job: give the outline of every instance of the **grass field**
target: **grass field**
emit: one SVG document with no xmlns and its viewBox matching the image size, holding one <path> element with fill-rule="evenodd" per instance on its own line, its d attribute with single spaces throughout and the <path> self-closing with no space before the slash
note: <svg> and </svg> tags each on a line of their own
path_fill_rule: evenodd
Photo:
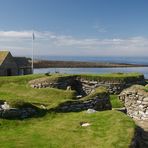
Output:
<svg viewBox="0 0 148 148">
<path fill-rule="evenodd" d="M 120 98 L 116 95 L 110 95 L 110 99 L 112 106 L 112 108 L 120 108 L 124 107 L 123 103 L 118 99 Z"/>
<path fill-rule="evenodd" d="M 15 148 L 19 147 L 28 148 L 41 148 L 39 147 L 48 148 L 128 148 L 134 135 L 135 125 L 133 121 L 123 113 L 115 111 L 105 111 L 99 112 L 92 114 L 88 114 L 84 111 L 82 112 L 61 113 L 49 112 L 42 117 L 25 119 L 26 120 L 12 120 L 0 119 L 0 147 L 5 148 Z M 40 89 L 33 89 L 28 85 L 28 81 L 37 78 L 44 77 L 44 75 L 28 75 L 30 76 L 8 77 L 0 77 L 0 100 L 14 101 L 15 100 L 23 100 L 39 106 L 43 104 L 49 109 L 55 107 L 61 103 L 66 101 L 71 100 L 75 97 L 75 91 L 67 91 L 55 89 L 48 88 Z M 79 122 L 87 122 L 91 125 L 87 127 L 81 127 Z M 115 95 L 111 100 L 117 101 Z"/>
<path fill-rule="evenodd" d="M 45 116 L 41 118 L 37 118 L 20 121 L 16 121 L 0 120 L 0 137 L 1 141 L 0 143 L 0 147 L 6 147 L 10 148 L 23 147 L 28 148 L 33 147 L 38 148 L 42 147 L 53 148 L 86 148 L 90 147 L 95 148 L 128 148 L 134 133 L 134 123 L 127 116 L 122 113 L 115 111 L 103 111 L 105 112 L 100 112 L 93 114 L 88 114 L 84 112 L 74 113 L 60 113 L 58 114 L 50 113 Z M 89 122 L 91 125 L 88 127 L 81 127 L 79 122 Z"/>
</svg>

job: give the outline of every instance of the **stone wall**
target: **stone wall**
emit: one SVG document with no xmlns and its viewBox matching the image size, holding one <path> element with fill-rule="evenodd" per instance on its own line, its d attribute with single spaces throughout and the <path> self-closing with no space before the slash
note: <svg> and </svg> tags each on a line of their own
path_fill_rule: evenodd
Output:
<svg viewBox="0 0 148 148">
<path fill-rule="evenodd" d="M 107 96 L 103 98 L 98 98 L 100 97 L 96 96 L 88 100 L 83 100 L 71 101 L 63 103 L 56 108 L 57 111 L 62 112 L 72 112 L 81 111 L 89 109 L 93 109 L 99 111 L 107 110 L 111 110 L 112 109 L 111 105 L 108 94 Z"/>
<path fill-rule="evenodd" d="M 29 106 L 31 107 L 27 106 L 29 107 L 16 108 L 10 107 L 12 106 L 8 104 L 8 103 L 1 100 L 0 101 L 0 118 L 9 119 L 22 119 L 31 117 L 37 115 L 37 114 L 39 110 L 37 107 L 33 107 Z"/>
<path fill-rule="evenodd" d="M 32 88 L 43 88 L 47 87 L 63 89 L 67 89 L 68 85 L 69 87 L 70 85 L 72 90 L 76 90 L 79 96 L 80 95 L 85 96 L 90 94 L 90 93 L 94 91 L 94 89 L 100 86 L 105 86 L 108 90 L 110 94 L 118 94 L 124 89 L 134 84 L 144 84 L 144 78 L 142 78 L 132 81 L 129 80 L 128 82 L 124 81 L 120 81 L 110 80 L 111 81 L 105 80 L 87 80 L 83 78 L 75 76 L 68 76 L 66 77 L 61 77 L 56 80 L 50 80 L 47 76 L 46 78 L 42 78 L 30 81 L 29 83 Z"/>
<path fill-rule="evenodd" d="M 105 81 L 91 81 L 83 79 L 80 79 L 81 85 L 82 83 L 82 88 L 86 94 L 87 95 L 91 93 L 94 89 L 100 86 L 102 86 L 106 87 L 110 94 L 119 94 L 121 91 L 122 90 L 128 86 L 124 83 L 114 82 L 109 81 L 111 82 Z"/>
<path fill-rule="evenodd" d="M 122 91 L 119 96 L 119 99 L 123 101 L 126 109 L 127 109 L 127 114 L 131 117 L 137 119 L 144 120 L 148 120 L 148 92 L 145 91 L 145 87 L 143 86 L 138 85 L 134 85 Z"/>
<path fill-rule="evenodd" d="M 142 78 L 131 80 L 130 79 L 127 81 L 111 80 L 87 80 L 83 78 L 79 78 L 79 80 L 81 83 L 83 89 L 85 93 L 86 92 L 87 95 L 91 93 L 94 89 L 100 86 L 106 87 L 110 94 L 118 94 L 124 89 L 134 84 L 141 84 L 141 85 L 145 84 L 145 82 L 144 78 L 140 77 Z"/>
<path fill-rule="evenodd" d="M 62 89 L 66 89 L 68 85 L 69 86 L 72 85 L 72 84 L 75 80 L 76 78 L 72 76 L 68 76 L 66 77 L 61 77 L 50 79 L 50 77 L 41 78 L 33 80 L 32 79 L 29 83 L 31 87 L 36 88 L 44 88 L 48 87 Z"/>
</svg>

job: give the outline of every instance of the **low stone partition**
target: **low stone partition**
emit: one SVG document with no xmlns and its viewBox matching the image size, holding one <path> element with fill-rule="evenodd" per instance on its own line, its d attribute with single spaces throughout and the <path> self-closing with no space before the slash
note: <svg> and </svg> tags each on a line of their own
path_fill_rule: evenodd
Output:
<svg viewBox="0 0 148 148">
<path fill-rule="evenodd" d="M 64 112 L 72 112 L 81 111 L 89 109 L 93 109 L 97 111 L 110 110 L 112 109 L 111 103 L 110 101 L 109 94 L 105 88 L 100 87 L 99 89 L 98 87 L 96 91 L 95 89 L 95 92 L 88 96 L 82 99 L 71 101 L 65 102 L 59 105 L 56 109 L 57 111 Z"/>
<path fill-rule="evenodd" d="M 146 87 L 139 85 L 134 85 L 122 91 L 119 96 L 119 99 L 123 101 L 126 109 L 127 111 L 127 113 L 130 117 L 141 120 L 148 120 L 148 93 L 146 89 Z"/>
<path fill-rule="evenodd" d="M 32 88 L 44 88 L 48 87 L 53 88 L 63 89 L 67 89 L 67 86 L 71 86 L 74 81 L 76 80 L 76 76 L 58 76 L 52 77 L 48 76 L 50 77 L 46 77 L 35 79 L 30 81 L 29 84 Z"/>
</svg>

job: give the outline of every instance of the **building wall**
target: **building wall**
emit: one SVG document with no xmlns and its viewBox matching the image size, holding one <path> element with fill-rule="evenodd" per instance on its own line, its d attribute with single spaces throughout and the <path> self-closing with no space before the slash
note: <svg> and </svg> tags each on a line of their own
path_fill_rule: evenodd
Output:
<svg viewBox="0 0 148 148">
<path fill-rule="evenodd" d="M 19 68 L 18 71 L 18 75 L 23 75 L 32 74 L 32 69 L 30 68 Z"/>
<path fill-rule="evenodd" d="M 9 53 L 7 57 L 5 59 L 0 68 L 0 76 L 7 76 L 8 74 L 8 73 L 12 75 L 12 76 L 17 75 L 18 75 L 18 69 L 16 64 L 11 54 Z"/>
<path fill-rule="evenodd" d="M 0 67 L 0 76 L 8 76 L 23 75 L 32 74 L 32 70 L 31 67 L 23 66 L 25 67 L 19 67 L 16 63 L 12 55 L 11 54 L 10 52 L 5 59 Z"/>
</svg>

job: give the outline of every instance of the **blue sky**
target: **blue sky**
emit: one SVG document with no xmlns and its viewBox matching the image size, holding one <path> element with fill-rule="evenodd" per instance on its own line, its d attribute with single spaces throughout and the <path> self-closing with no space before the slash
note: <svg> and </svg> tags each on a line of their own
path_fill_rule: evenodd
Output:
<svg viewBox="0 0 148 148">
<path fill-rule="evenodd" d="M 31 55 L 31 42 L 32 30 L 34 30 L 35 36 L 35 55 L 62 55 L 71 56 L 75 55 L 84 56 L 145 56 L 148 49 L 148 33 L 147 29 L 148 25 L 148 16 L 147 18 L 148 10 L 148 0 L 0 0 L 0 50 L 7 49 L 11 51 L 15 55 Z"/>
</svg>

